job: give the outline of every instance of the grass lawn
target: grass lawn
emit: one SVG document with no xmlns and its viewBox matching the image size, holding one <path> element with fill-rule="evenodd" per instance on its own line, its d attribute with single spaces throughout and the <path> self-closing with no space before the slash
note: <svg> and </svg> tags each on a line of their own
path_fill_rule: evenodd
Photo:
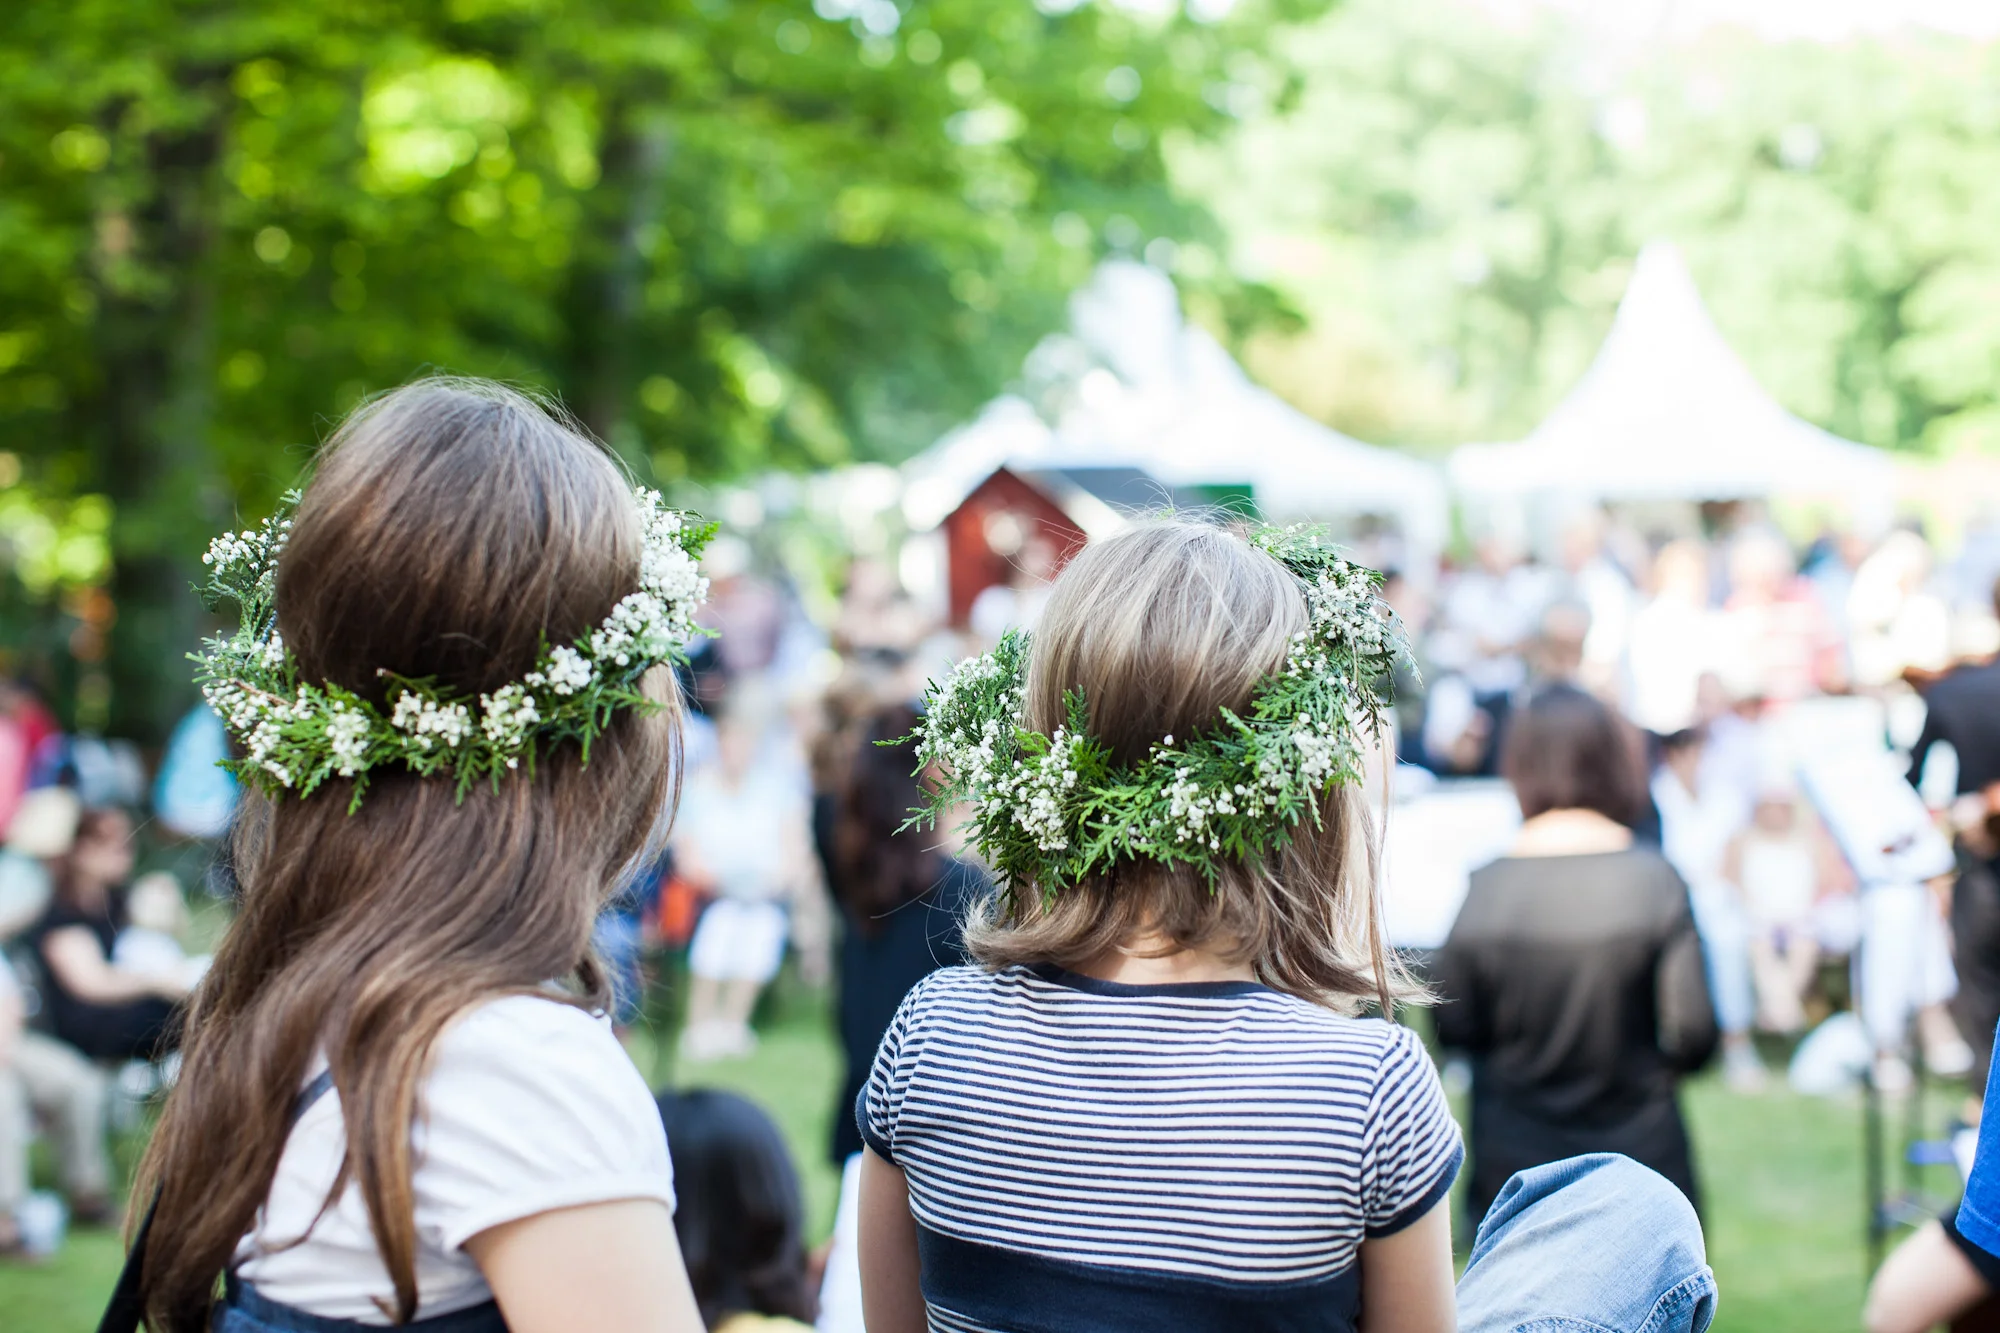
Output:
<svg viewBox="0 0 2000 1333">
<path fill-rule="evenodd" d="M 1859 1105 L 1803 1098 L 1779 1090 L 1755 1097 L 1732 1096 L 1706 1077 L 1690 1086 L 1686 1099 L 1704 1183 L 1709 1251 L 1723 1293 L 1717 1333 L 1828 1333 L 1856 1329 L 1865 1280 L 1864 1206 Z M 804 1181 L 814 1237 L 830 1229 L 838 1178 L 825 1153 L 839 1080 L 839 1060 L 821 1000 L 787 980 L 765 1008 L 761 1049 L 747 1060 L 676 1069 L 670 1045 L 648 1034 L 673 1030 L 671 1009 L 659 1005 L 629 1042 L 634 1058 L 656 1086 L 704 1084 L 744 1091 L 773 1112 L 794 1148 Z M 40 1267 L 0 1266 L 0 1328 L 7 1333 L 85 1333 L 93 1327 L 122 1257 L 118 1238 L 102 1231 L 73 1234 L 60 1257 Z M 1921 1182 L 1949 1197 L 1951 1173 L 1934 1170 Z M 1943 1097 L 1932 1097 L 1933 1118 L 1943 1113 Z"/>
</svg>

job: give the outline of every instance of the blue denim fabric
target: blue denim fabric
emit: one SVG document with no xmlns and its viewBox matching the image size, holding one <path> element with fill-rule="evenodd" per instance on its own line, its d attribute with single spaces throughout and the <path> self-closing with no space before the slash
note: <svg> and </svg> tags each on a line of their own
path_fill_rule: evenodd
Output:
<svg viewBox="0 0 2000 1333">
<path fill-rule="evenodd" d="M 233 1276 L 227 1278 L 225 1302 L 214 1311 L 209 1333 L 381 1333 L 382 1326 L 316 1315 L 267 1299 Z M 420 1320 L 399 1327 L 417 1333 L 507 1333 L 507 1326 L 496 1304 L 490 1301 L 476 1307 Z"/>
<path fill-rule="evenodd" d="M 2000 1108 L 2000 1067 L 1996 1067 L 1995 1074 L 1988 1079 L 1974 1161 L 1957 1214 L 1956 1225 L 1960 1236 L 1991 1254 L 2000 1256 Z M 1996 1032 L 1996 1058 L 2000 1058 L 2000 1032 Z"/>
<path fill-rule="evenodd" d="M 1459 1333 L 1704 1333 L 1714 1318 L 1718 1297 L 1696 1213 L 1681 1192 L 1657 1173 L 1620 1154 L 1590 1154 L 1516 1173 L 1504 1186 L 1477 1233 L 1469 1265 L 1458 1286 Z"/>
</svg>

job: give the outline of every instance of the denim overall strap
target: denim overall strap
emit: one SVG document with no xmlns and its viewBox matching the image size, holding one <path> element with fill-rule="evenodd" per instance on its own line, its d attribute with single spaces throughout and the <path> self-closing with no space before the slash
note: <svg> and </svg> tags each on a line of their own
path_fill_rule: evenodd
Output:
<svg viewBox="0 0 2000 1333">
<path fill-rule="evenodd" d="M 382 1333 L 384 1326 L 316 1315 L 266 1298 L 231 1274 L 226 1280 L 226 1297 L 210 1326 L 212 1333 Z M 478 1306 L 418 1320 L 396 1327 L 416 1333 L 507 1333 L 507 1326 L 495 1302 L 490 1300 Z"/>
<path fill-rule="evenodd" d="M 230 1273 L 225 1276 L 225 1300 L 211 1322 L 211 1333 L 377 1333 L 383 1326 L 317 1315 L 268 1299 Z M 480 1305 L 399 1326 L 424 1333 L 506 1333 L 507 1328 L 496 1303 L 490 1300 Z M 290 1118 L 293 1125 L 334 1086 L 330 1069 L 321 1073 L 302 1090 L 291 1109 Z"/>
<path fill-rule="evenodd" d="M 145 1319 L 140 1279 L 159 1200 L 157 1189 L 135 1233 L 122 1270 L 98 1327 L 98 1333 L 137 1333 Z M 296 1126 L 299 1119 L 334 1086 L 330 1068 L 310 1081 L 295 1097 L 288 1112 L 287 1131 Z"/>
</svg>

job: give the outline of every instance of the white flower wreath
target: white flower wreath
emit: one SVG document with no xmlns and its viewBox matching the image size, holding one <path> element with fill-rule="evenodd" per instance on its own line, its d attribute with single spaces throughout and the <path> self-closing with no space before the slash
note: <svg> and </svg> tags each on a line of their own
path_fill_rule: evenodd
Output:
<svg viewBox="0 0 2000 1333">
<path fill-rule="evenodd" d="M 932 826 L 947 807 L 962 800 L 971 806 L 970 837 L 984 858 L 1010 883 L 1030 883 L 1049 895 L 1133 857 L 1195 867 L 1211 880 L 1225 860 L 1254 858 L 1285 844 L 1301 821 L 1320 819 L 1320 797 L 1337 785 L 1360 781 L 1365 745 L 1376 733 L 1391 698 L 1392 668 L 1408 654 L 1392 614 L 1378 596 L 1381 575 L 1346 559 L 1318 527 L 1256 529 L 1247 540 L 1282 563 L 1301 583 L 1309 614 L 1308 627 L 1294 635 L 1282 667 L 1259 683 L 1245 717 L 1225 710 L 1214 733 L 1179 740 L 1169 734 L 1136 764 L 1121 768 L 1089 733 L 1088 701 L 1071 692 L 1066 722 L 1048 736 L 1025 728 L 1023 716 L 1031 637 L 1013 631 L 989 654 L 966 660 L 927 692 L 925 713 L 912 735 L 920 768 L 937 774 L 911 824 Z"/>
<path fill-rule="evenodd" d="M 243 780 L 271 793 L 309 794 L 332 776 L 353 780 L 352 809 L 361 799 L 370 769 L 397 763 L 422 775 L 448 774 L 462 796 L 472 783 L 535 764 L 536 749 L 574 740 L 585 755 L 619 708 L 657 707 L 642 691 L 643 676 L 658 664 L 685 661 L 685 644 L 701 632 L 693 619 L 708 590 L 697 561 L 716 526 L 665 506 L 658 493 L 641 488 L 635 495 L 643 523 L 639 589 L 623 597 L 592 634 L 571 644 L 544 645 L 533 671 L 474 700 L 428 681 L 379 672 L 388 686 L 388 712 L 340 685 L 304 682 L 275 625 L 276 564 L 290 533 L 298 492 L 289 493 L 281 510 L 256 528 L 217 537 L 202 558 L 210 573 L 202 594 L 212 607 L 233 600 L 242 612 L 238 629 L 191 655 L 203 693 L 244 751 L 227 765 Z"/>
</svg>

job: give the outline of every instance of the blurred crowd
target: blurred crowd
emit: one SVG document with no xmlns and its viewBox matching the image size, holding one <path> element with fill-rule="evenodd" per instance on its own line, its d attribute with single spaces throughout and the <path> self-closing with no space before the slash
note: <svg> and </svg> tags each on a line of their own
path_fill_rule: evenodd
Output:
<svg viewBox="0 0 2000 1333">
<path fill-rule="evenodd" d="M 1548 561 L 1495 537 L 1433 579 L 1391 571 L 1384 592 L 1412 638 L 1414 661 L 1398 685 L 1396 799 L 1505 779 L 1538 707 L 1585 695 L 1615 723 L 1638 777 L 1633 808 L 1615 816 L 1686 882 L 1725 1078 L 1746 1092 L 1765 1084 L 1775 1035 L 1827 1034 L 1819 1066 L 1863 1063 L 1878 1088 L 1908 1086 L 1913 1062 L 1983 1081 L 1984 1036 L 2000 1017 L 2000 843 L 1987 830 L 2000 769 L 2000 720 L 1999 540 L 1976 535 L 1948 561 L 1912 528 L 1866 541 L 1832 532 L 1801 548 L 1753 516 L 1719 515 L 1707 537 L 1650 538 L 1626 519 L 1596 513 L 1564 530 Z M 831 984 L 845 1069 L 828 1154 L 851 1167 L 860 1146 L 849 1108 L 902 995 L 929 970 L 963 959 L 957 923 L 991 882 L 950 828 L 898 836 L 918 793 L 906 751 L 883 746 L 913 727 L 925 682 L 1039 614 L 1064 553 L 1033 535 L 956 627 L 912 596 L 888 561 L 855 558 L 832 609 L 809 614 L 807 597 L 737 537 L 719 538 L 706 560 L 713 594 L 683 682 L 688 714 L 678 816 L 671 839 L 601 916 L 596 945 L 613 972 L 620 1025 L 671 1021 L 684 1070 L 755 1050 L 758 1005 L 790 956 L 807 984 Z M 201 947 L 227 915 L 228 878 L 213 855 L 236 801 L 221 726 L 205 709 L 189 713 L 150 767 L 132 746 L 65 735 L 29 689 L 0 692 L 0 1252 L 48 1252 L 65 1224 L 113 1219 L 110 1129 L 173 1073 L 173 1010 L 202 972 Z M 1827 699 L 1855 705 L 1958 841 L 1957 886 L 1862 884 L 1799 773 L 1797 737 Z M 728 1137 L 761 1195 L 726 1207 L 776 1209 L 784 1277 L 766 1313 L 821 1311 L 822 1328 L 855 1309 L 851 1265 L 802 1251 L 795 1180 L 768 1119 L 720 1094 L 663 1095 L 676 1157 L 686 1136 Z M 57 1190 L 30 1189 L 27 1143 L 48 1140 Z M 1816 1086 L 1808 1037 L 1791 1063 L 1795 1084 Z M 1544 718 L 1540 750 L 1573 746 Z M 1877 971 L 1829 967 L 1872 951 Z M 1685 1044 L 1705 1059 L 1698 1014 Z M 654 984 L 684 966 L 684 985 Z"/>
</svg>

